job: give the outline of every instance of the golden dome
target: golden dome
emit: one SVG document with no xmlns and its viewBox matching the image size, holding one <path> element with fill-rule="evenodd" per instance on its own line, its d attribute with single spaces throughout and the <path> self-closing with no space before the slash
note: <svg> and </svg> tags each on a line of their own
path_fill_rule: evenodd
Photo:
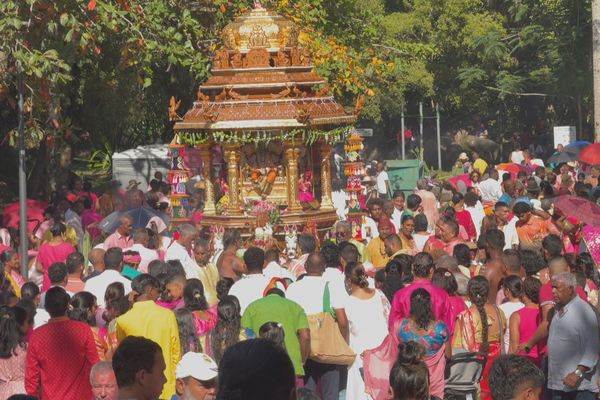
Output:
<svg viewBox="0 0 600 400">
<path fill-rule="evenodd" d="M 263 8 L 257 1 L 254 9 L 247 13 L 238 17 L 224 28 L 223 33 L 223 40 L 226 48 L 230 50 L 237 50 L 244 53 L 253 48 L 265 48 L 269 51 L 276 51 L 283 48 L 297 47 L 299 30 L 297 26 L 289 20 Z"/>
</svg>

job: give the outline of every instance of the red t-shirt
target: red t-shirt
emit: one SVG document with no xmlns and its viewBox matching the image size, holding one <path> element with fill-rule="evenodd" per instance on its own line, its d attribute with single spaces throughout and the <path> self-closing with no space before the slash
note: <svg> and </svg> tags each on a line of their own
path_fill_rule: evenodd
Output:
<svg viewBox="0 0 600 400">
<path fill-rule="evenodd" d="M 540 290 L 539 299 L 540 306 L 548 304 L 555 304 L 554 299 L 552 293 L 552 288 L 551 281 L 546 282 L 548 283 L 543 284 Z M 587 302 L 588 301 L 588 297 L 586 293 L 580 286 L 576 286 L 576 291 L 579 296 L 580 297 Z"/>
<path fill-rule="evenodd" d="M 29 343 L 26 360 L 26 366 L 25 387 L 27 394 L 45 399 L 92 399 L 92 392 L 89 377 L 90 369 L 99 359 L 93 334 L 89 326 L 82 322 L 70 320 L 63 320 L 48 323 L 33 331 Z"/>
</svg>

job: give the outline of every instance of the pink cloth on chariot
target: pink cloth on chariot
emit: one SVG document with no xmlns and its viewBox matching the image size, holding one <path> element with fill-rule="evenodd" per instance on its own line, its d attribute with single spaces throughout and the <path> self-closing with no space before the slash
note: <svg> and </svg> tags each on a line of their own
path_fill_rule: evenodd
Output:
<svg viewBox="0 0 600 400">
<path fill-rule="evenodd" d="M 582 230 L 583 234 L 583 238 L 588 249 L 588 250 L 596 264 L 600 264 L 600 228 L 589 225 L 585 225 Z"/>
</svg>

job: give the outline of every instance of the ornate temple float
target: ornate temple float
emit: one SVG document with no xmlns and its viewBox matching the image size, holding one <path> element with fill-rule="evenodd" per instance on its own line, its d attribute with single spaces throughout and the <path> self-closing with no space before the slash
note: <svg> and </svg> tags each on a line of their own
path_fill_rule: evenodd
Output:
<svg viewBox="0 0 600 400">
<path fill-rule="evenodd" d="M 222 36 L 224 47 L 215 53 L 212 66 L 212 76 L 199 87 L 193 107 L 179 119 L 176 110 L 176 102 L 172 99 L 170 114 L 174 124 L 175 137 L 171 146 L 175 157 L 170 175 L 176 185 L 185 179 L 185 166 L 176 163 L 177 155 L 190 148 L 198 152 L 201 159 L 201 174 L 204 178 L 205 201 L 201 225 L 240 228 L 247 234 L 267 225 L 279 234 L 293 225 L 298 231 L 307 228 L 321 231 L 332 226 L 336 218 L 331 196 L 331 163 L 332 145 L 344 139 L 360 108 L 358 101 L 354 114 L 349 114 L 329 93 L 327 82 L 313 70 L 308 50 L 299 46 L 299 28 L 287 19 L 265 9 L 256 1 L 254 8 L 226 26 Z M 182 204 L 176 201 L 173 218 L 176 223 L 190 220 Z M 227 191 L 228 200 L 222 207 L 215 197 L 215 188 Z M 185 193 L 174 192 L 175 200 L 185 200 Z M 264 213 L 277 217 L 269 222 Z M 225 178 L 226 184 L 219 184 L 219 178 Z"/>
</svg>

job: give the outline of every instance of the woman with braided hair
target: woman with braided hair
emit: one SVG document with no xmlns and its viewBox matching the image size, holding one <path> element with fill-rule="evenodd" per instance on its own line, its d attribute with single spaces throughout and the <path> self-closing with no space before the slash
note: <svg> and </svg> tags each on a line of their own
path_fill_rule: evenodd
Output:
<svg viewBox="0 0 600 400">
<path fill-rule="evenodd" d="M 349 366 L 347 385 L 347 398 L 357 400 L 367 399 L 362 371 L 363 365 L 361 353 L 378 347 L 388 335 L 388 320 L 390 308 L 390 303 L 381 291 L 369 287 L 368 279 L 362 263 L 350 262 L 345 266 L 345 282 L 351 293 L 346 302 L 345 308 L 349 325 L 349 345 L 356 354 L 355 362 Z"/>
<path fill-rule="evenodd" d="M 480 352 L 487 355 L 487 361 L 480 384 L 482 400 L 491 400 L 488 378 L 489 369 L 496 358 L 503 353 L 502 339 L 506 328 L 506 318 L 503 312 L 496 305 L 488 303 L 489 283 L 483 276 L 476 276 L 469 281 L 467 292 L 472 305 L 460 314 L 458 318 L 453 341 L 453 347 L 460 348 L 470 352 Z"/>
</svg>

